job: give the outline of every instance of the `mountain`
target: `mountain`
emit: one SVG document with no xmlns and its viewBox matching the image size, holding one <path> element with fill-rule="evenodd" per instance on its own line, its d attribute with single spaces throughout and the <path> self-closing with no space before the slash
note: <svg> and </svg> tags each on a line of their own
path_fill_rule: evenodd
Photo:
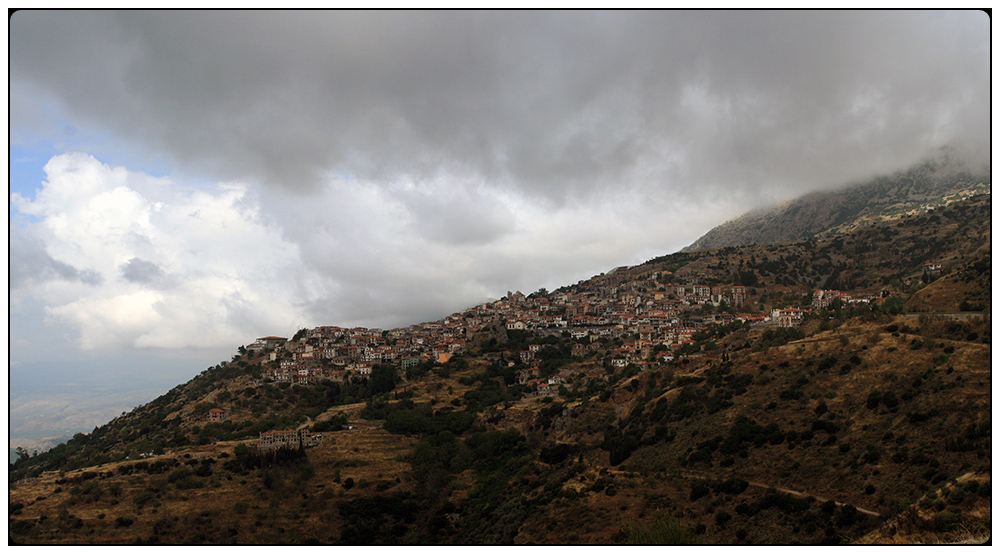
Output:
<svg viewBox="0 0 1000 554">
<path fill-rule="evenodd" d="M 919 213 L 991 190 L 989 171 L 972 172 L 950 152 L 946 151 L 937 157 L 907 170 L 835 191 L 812 193 L 781 205 L 752 211 L 716 227 L 683 250 L 690 251 L 760 243 L 777 243 L 802 240 L 815 236 L 830 236 L 848 231 L 879 221 L 895 220 L 906 214 Z"/>
<path fill-rule="evenodd" d="M 9 537 L 18 544 L 823 544 L 950 543 L 989 538 L 991 515 L 991 195 L 980 194 L 943 206 L 803 241 L 729 247 L 666 255 L 549 292 L 516 293 L 433 322 L 384 331 L 329 326 L 296 331 L 291 339 L 256 342 L 143 406 L 37 456 L 23 457 L 9 468 Z M 292 449 L 257 448 L 288 437 Z"/>
<path fill-rule="evenodd" d="M 44 452 L 70 439 L 73 435 L 64 435 L 60 436 L 52 436 L 37 438 L 18 437 L 9 439 L 9 461 L 13 462 L 17 460 L 19 454 L 22 450 L 32 454 Z"/>
</svg>

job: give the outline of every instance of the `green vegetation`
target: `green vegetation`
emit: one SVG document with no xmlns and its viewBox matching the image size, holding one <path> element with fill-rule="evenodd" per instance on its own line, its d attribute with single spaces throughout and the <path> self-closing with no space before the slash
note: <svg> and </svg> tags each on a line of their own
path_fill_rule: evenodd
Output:
<svg viewBox="0 0 1000 554">
<path fill-rule="evenodd" d="M 614 542 L 618 544 L 635 545 L 692 545 L 700 542 L 694 531 L 677 520 L 669 517 L 660 517 L 647 526 L 639 523 L 630 523 L 622 526 L 614 538 Z"/>
</svg>

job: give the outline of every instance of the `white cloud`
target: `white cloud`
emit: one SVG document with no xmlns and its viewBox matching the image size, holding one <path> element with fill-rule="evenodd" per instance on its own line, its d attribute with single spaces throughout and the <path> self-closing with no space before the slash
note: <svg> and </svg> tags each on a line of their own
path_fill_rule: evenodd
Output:
<svg viewBox="0 0 1000 554">
<path fill-rule="evenodd" d="M 234 348 L 260 334 L 289 333 L 302 326 L 330 324 L 389 328 L 435 319 L 519 289 L 557 288 L 620 265 L 637 263 L 675 250 L 697 238 L 707 216 L 661 200 L 652 201 L 639 190 L 608 190 L 600 201 L 551 203 L 514 191 L 445 174 L 429 180 L 397 179 L 388 183 L 330 177 L 319 192 L 303 195 L 263 186 L 258 195 L 246 185 L 232 183 L 193 187 L 118 167 L 110 167 L 85 154 L 56 155 L 46 166 L 47 180 L 33 201 L 13 194 L 12 206 L 35 219 L 14 232 L 19 252 L 14 296 L 32 296 L 44 303 L 47 319 L 72 328 L 78 346 L 84 350 Z M 714 204 L 714 217 L 735 215 L 738 205 L 729 198 Z"/>
<path fill-rule="evenodd" d="M 47 179 L 33 201 L 13 194 L 12 206 L 35 221 L 11 232 L 24 235 L 18 243 L 37 255 L 21 257 L 22 274 L 34 277 L 15 282 L 14 296 L 29 295 L 43 300 L 46 315 L 75 329 L 82 349 L 235 347 L 257 334 L 290 329 L 300 320 L 293 296 L 281 277 L 294 273 L 299 264 L 298 247 L 282 239 L 280 230 L 266 220 L 243 186 L 236 184 L 215 185 L 208 190 L 197 190 L 119 167 L 108 167 L 89 155 L 73 153 L 54 157 L 45 167 Z M 70 279 L 81 274 L 90 279 Z"/>
</svg>

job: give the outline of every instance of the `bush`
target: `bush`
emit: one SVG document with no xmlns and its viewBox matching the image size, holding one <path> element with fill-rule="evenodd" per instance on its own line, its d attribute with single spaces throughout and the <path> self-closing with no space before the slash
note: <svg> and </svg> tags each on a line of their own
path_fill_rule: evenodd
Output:
<svg viewBox="0 0 1000 554">
<path fill-rule="evenodd" d="M 693 501 L 705 496 L 710 492 L 710 488 L 705 482 L 701 481 L 696 481 L 692 483 L 690 496 L 690 500 Z"/>
<path fill-rule="evenodd" d="M 675 519 L 663 516 L 659 518 L 646 527 L 638 523 L 625 524 L 614 537 L 613 541 L 618 544 L 649 545 L 655 544 L 660 545 L 682 545 L 697 544 L 698 529 L 693 530 Z M 703 534 L 705 529 L 700 529 Z"/>
<path fill-rule="evenodd" d="M 956 530 L 961 524 L 961 512 L 945 511 L 935 514 L 931 524 L 934 531 L 941 532 L 946 532 Z"/>
<path fill-rule="evenodd" d="M 118 517 L 115 521 L 115 527 L 118 528 L 128 527 L 132 525 L 135 521 L 131 518 L 125 517 Z"/>
<path fill-rule="evenodd" d="M 152 491 L 147 489 L 138 493 L 133 499 L 133 501 L 140 510 L 147 504 L 153 501 L 155 497 L 155 495 Z"/>
<path fill-rule="evenodd" d="M 747 481 L 740 479 L 728 479 L 728 480 L 712 484 L 712 487 L 715 491 L 734 495 L 738 495 L 744 492 L 748 488 L 749 484 Z"/>
<path fill-rule="evenodd" d="M 868 408 L 873 410 L 877 408 L 879 404 L 882 400 L 882 395 L 878 390 L 874 390 L 869 393 L 866 404 Z"/>
<path fill-rule="evenodd" d="M 763 497 L 760 502 L 760 509 L 764 510 L 772 508 L 776 508 L 785 513 L 805 512 L 808 508 L 810 503 L 810 499 L 804 498 L 798 498 L 786 493 L 772 492 Z"/>
<path fill-rule="evenodd" d="M 864 462 L 873 464 L 878 462 L 881 456 L 881 452 L 876 448 L 872 446 L 868 446 L 865 453 L 863 457 Z"/>
<path fill-rule="evenodd" d="M 553 465 L 560 463 L 569 457 L 576 454 L 578 450 L 576 446 L 562 443 L 549 446 L 543 446 L 539 455 L 539 460 L 545 463 Z"/>
<path fill-rule="evenodd" d="M 881 402 L 887 406 L 890 410 L 894 408 L 898 405 L 898 400 L 892 391 L 888 391 L 881 396 Z"/>
<path fill-rule="evenodd" d="M 838 527 L 848 527 L 861 520 L 864 516 L 860 514 L 854 506 L 848 505 L 843 505 L 836 517 L 836 523 Z"/>
<path fill-rule="evenodd" d="M 725 511 L 719 510 L 715 515 L 715 523 L 721 527 L 725 526 L 726 523 L 732 519 L 732 515 Z"/>
</svg>

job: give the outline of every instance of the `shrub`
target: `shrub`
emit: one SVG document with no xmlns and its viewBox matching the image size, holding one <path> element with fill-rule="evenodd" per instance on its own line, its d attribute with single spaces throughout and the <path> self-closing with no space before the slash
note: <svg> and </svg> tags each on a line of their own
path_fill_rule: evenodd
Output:
<svg viewBox="0 0 1000 554">
<path fill-rule="evenodd" d="M 965 491 L 962 488 L 956 487 L 947 492 L 946 499 L 949 504 L 960 504 L 966 497 Z"/>
<path fill-rule="evenodd" d="M 755 515 L 760 512 L 761 507 L 759 503 L 755 502 L 748 504 L 746 502 L 742 502 L 735 507 L 735 511 L 737 514 L 744 515 L 750 517 Z"/>
<path fill-rule="evenodd" d="M 613 541 L 618 544 L 653 545 L 681 545 L 694 544 L 698 542 L 697 537 L 699 529 L 704 534 L 703 526 L 693 530 L 675 519 L 663 516 L 659 518 L 646 527 L 637 523 L 631 523 L 624 525 L 614 537 Z"/>
<path fill-rule="evenodd" d="M 771 492 L 760 500 L 760 508 L 763 510 L 772 508 L 776 508 L 785 513 L 803 512 L 807 510 L 810 503 L 810 499 L 804 498 L 798 498 L 786 493 Z"/>
<path fill-rule="evenodd" d="M 716 491 L 735 495 L 739 495 L 747 489 L 749 485 L 747 481 L 740 479 L 728 479 L 728 480 L 712 484 L 712 488 Z"/>
<path fill-rule="evenodd" d="M 866 402 L 867 407 L 873 410 L 877 408 L 879 403 L 882 401 L 882 397 L 881 393 L 877 389 L 870 392 Z"/>
<path fill-rule="evenodd" d="M 568 444 L 562 443 L 549 446 L 543 446 L 539 455 L 539 460 L 548 464 L 558 464 L 566 459 L 570 456 L 576 454 L 578 450 L 576 446 Z"/>
<path fill-rule="evenodd" d="M 690 500 L 693 501 L 705 496 L 710 492 L 710 488 L 705 482 L 701 481 L 696 481 L 692 483 L 690 496 Z"/>
<path fill-rule="evenodd" d="M 720 510 L 715 514 L 715 518 L 716 524 L 720 526 L 720 527 L 725 526 L 726 523 L 732 519 L 732 515 L 725 511 Z"/>
<path fill-rule="evenodd" d="M 887 406 L 890 410 L 898 405 L 898 400 L 892 391 L 888 391 L 881 396 L 881 402 Z"/>
<path fill-rule="evenodd" d="M 120 528 L 127 527 L 131 526 L 134 522 L 133 518 L 123 517 L 118 517 L 115 521 L 115 527 Z"/>
<path fill-rule="evenodd" d="M 943 511 L 934 516 L 931 524 L 933 529 L 938 532 L 946 532 L 956 530 L 961 524 L 961 512 Z"/>
<path fill-rule="evenodd" d="M 881 454 L 878 449 L 872 446 L 868 446 L 865 454 L 863 458 L 864 462 L 873 464 L 879 461 Z"/>
<path fill-rule="evenodd" d="M 834 500 L 829 500 L 820 506 L 820 511 L 825 514 L 829 516 L 833 515 L 836 510 L 836 504 Z"/>
<path fill-rule="evenodd" d="M 147 504 L 154 500 L 155 495 L 152 491 L 147 489 L 140 492 L 133 498 L 133 501 L 136 505 L 138 509 L 141 509 Z"/>
<path fill-rule="evenodd" d="M 838 527 L 848 527 L 861 520 L 864 516 L 860 514 L 854 506 L 848 505 L 843 505 L 836 517 L 836 523 Z"/>
</svg>

